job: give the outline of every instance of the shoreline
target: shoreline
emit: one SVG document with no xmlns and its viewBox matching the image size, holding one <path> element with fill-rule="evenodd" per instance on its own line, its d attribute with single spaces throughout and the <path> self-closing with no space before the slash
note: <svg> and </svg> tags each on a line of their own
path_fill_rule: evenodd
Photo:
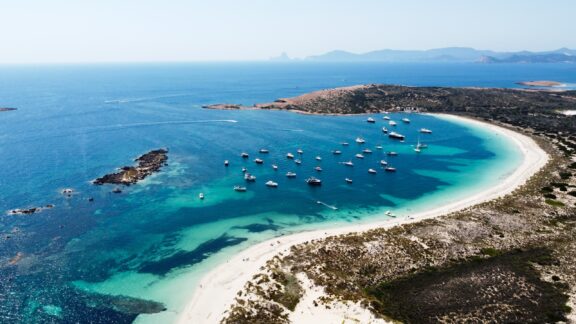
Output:
<svg viewBox="0 0 576 324">
<path fill-rule="evenodd" d="M 438 118 L 480 126 L 507 137 L 518 146 L 523 157 L 521 164 L 514 172 L 494 186 L 461 200 L 431 210 L 410 215 L 406 217 L 363 224 L 340 227 L 323 230 L 313 230 L 274 238 L 251 246 L 230 258 L 227 262 L 218 266 L 203 276 L 184 310 L 177 317 L 177 323 L 211 323 L 220 321 L 234 300 L 237 292 L 243 289 L 245 283 L 251 279 L 269 259 L 280 253 L 286 254 L 293 245 L 317 239 L 354 232 L 361 232 L 376 228 L 390 228 L 395 226 L 449 214 L 475 205 L 507 195 L 523 184 L 547 163 L 549 156 L 529 137 L 511 130 L 488 123 L 465 117 L 443 114 L 431 114 Z"/>
</svg>

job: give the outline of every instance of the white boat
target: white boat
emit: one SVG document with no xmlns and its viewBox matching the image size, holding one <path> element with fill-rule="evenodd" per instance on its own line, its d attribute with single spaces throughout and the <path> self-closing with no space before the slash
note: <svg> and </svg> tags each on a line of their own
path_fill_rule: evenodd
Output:
<svg viewBox="0 0 576 324">
<path fill-rule="evenodd" d="M 321 180 L 314 177 L 310 177 L 304 181 L 308 184 L 312 186 L 320 186 L 321 184 Z"/>
<path fill-rule="evenodd" d="M 244 172 L 245 174 L 247 170 L 244 166 L 242 169 L 243 174 Z"/>
<path fill-rule="evenodd" d="M 318 166 L 316 168 L 315 166 L 315 171 L 320 172 L 322 171 L 322 168 Z"/>
<path fill-rule="evenodd" d="M 246 192 L 247 190 L 247 188 L 242 186 L 234 186 L 234 190 L 238 192 Z"/>
<path fill-rule="evenodd" d="M 362 152 L 366 154 L 371 154 L 372 152 L 372 150 L 368 149 L 364 149 Z"/>
<path fill-rule="evenodd" d="M 371 117 L 369 117 L 366 121 L 369 123 L 375 123 L 375 119 Z"/>
<path fill-rule="evenodd" d="M 391 120 L 389 122 L 390 127 L 391 126 L 396 126 L 397 124 L 395 121 Z"/>
<path fill-rule="evenodd" d="M 384 116 L 383 119 L 386 120 L 390 120 L 390 117 L 388 116 Z"/>
<path fill-rule="evenodd" d="M 365 142 L 365 140 L 363 138 L 359 137 L 357 137 L 355 141 L 356 141 L 356 143 L 360 144 L 364 144 Z"/>
<path fill-rule="evenodd" d="M 203 200 L 204 198 L 204 194 L 203 193 L 199 193 L 198 198 L 199 196 L 199 199 Z"/>
<path fill-rule="evenodd" d="M 261 159 L 257 158 L 253 161 L 257 164 L 263 164 L 264 161 Z"/>
<path fill-rule="evenodd" d="M 249 154 L 245 152 L 242 152 L 241 155 L 242 158 L 248 158 L 249 156 Z"/>
<path fill-rule="evenodd" d="M 385 171 L 390 172 L 396 172 L 396 168 L 389 166 L 385 168 Z"/>
<path fill-rule="evenodd" d="M 382 127 L 382 132 L 386 134 L 388 133 L 388 129 L 386 127 Z"/>
<path fill-rule="evenodd" d="M 245 173 L 244 178 L 246 181 L 250 182 L 254 182 L 256 180 L 256 176 L 252 175 L 249 173 Z"/>
<path fill-rule="evenodd" d="M 274 170 L 277 170 L 278 168 L 278 166 L 274 164 L 272 166 Z"/>
<path fill-rule="evenodd" d="M 406 118 L 402 118 L 402 122 L 406 123 L 410 123 L 410 119 Z"/>
<path fill-rule="evenodd" d="M 384 148 L 383 147 L 379 145 L 375 147 L 377 148 L 376 149 L 380 150 Z"/>
<path fill-rule="evenodd" d="M 287 153 L 286 157 L 289 159 L 293 159 L 294 157 L 295 156 L 291 153 Z"/>
<path fill-rule="evenodd" d="M 275 182 L 271 180 L 268 181 L 264 184 L 269 187 L 274 187 L 272 188 L 278 187 L 278 183 Z"/>
<path fill-rule="evenodd" d="M 323 159 L 319 156 L 317 156 L 314 158 L 318 161 L 321 161 Z"/>
<path fill-rule="evenodd" d="M 405 136 L 396 132 L 390 132 L 388 136 L 389 136 L 389 138 L 393 139 L 404 140 L 405 138 Z"/>
<path fill-rule="evenodd" d="M 369 170 L 368 168 L 368 173 L 372 174 L 376 174 L 378 172 L 374 169 L 370 168 Z"/>
<path fill-rule="evenodd" d="M 298 149 L 297 152 L 299 154 L 303 154 L 303 150 L 302 149 Z"/>
<path fill-rule="evenodd" d="M 387 161 L 383 160 L 381 160 L 380 163 L 381 165 L 386 166 L 388 164 Z"/>
<path fill-rule="evenodd" d="M 353 180 L 349 178 L 345 178 L 345 181 L 348 183 L 352 183 L 353 181 Z"/>
<path fill-rule="evenodd" d="M 422 128 L 418 131 L 421 133 L 430 134 L 433 132 L 429 129 L 425 128 Z"/>
<path fill-rule="evenodd" d="M 331 152 L 335 155 L 340 155 L 342 152 L 338 150 L 335 150 Z"/>
<path fill-rule="evenodd" d="M 294 178 L 296 177 L 296 173 L 292 172 L 287 172 L 286 175 L 286 177 L 290 178 Z"/>
<path fill-rule="evenodd" d="M 342 142 L 341 145 L 346 146 L 350 145 L 349 144 L 348 142 Z"/>
<path fill-rule="evenodd" d="M 388 154 L 386 155 L 391 156 L 397 156 L 398 154 L 398 153 L 394 151 L 391 151 L 386 153 Z"/>
<path fill-rule="evenodd" d="M 364 157 L 364 155 L 360 154 L 356 154 L 355 157 L 359 159 L 363 159 Z"/>
<path fill-rule="evenodd" d="M 224 163 L 225 166 L 228 166 L 229 165 L 229 161 L 227 160 L 225 160 Z"/>
<path fill-rule="evenodd" d="M 299 165 L 303 162 L 301 160 L 297 159 L 293 161 L 298 165 Z"/>
<path fill-rule="evenodd" d="M 418 141 L 414 149 L 414 150 L 416 153 L 420 153 L 421 151 L 421 144 L 419 140 L 419 139 L 418 137 Z"/>
<path fill-rule="evenodd" d="M 268 151 L 270 150 L 266 149 L 263 148 L 259 150 L 259 154 L 260 153 L 266 154 L 270 152 Z"/>
<path fill-rule="evenodd" d="M 347 166 L 351 166 L 350 167 L 354 166 L 354 165 L 352 161 L 349 161 L 342 163 Z"/>
</svg>

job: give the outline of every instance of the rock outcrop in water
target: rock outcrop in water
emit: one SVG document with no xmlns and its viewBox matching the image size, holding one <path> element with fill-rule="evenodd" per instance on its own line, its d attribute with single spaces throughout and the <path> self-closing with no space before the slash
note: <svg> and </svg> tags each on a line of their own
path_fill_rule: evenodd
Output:
<svg viewBox="0 0 576 324">
<path fill-rule="evenodd" d="M 0 107 L 0 112 L 13 111 L 18 109 L 16 108 Z"/>
<path fill-rule="evenodd" d="M 129 185 L 134 184 L 152 174 L 159 171 L 162 166 L 166 165 L 168 149 L 156 149 L 158 150 L 153 150 L 135 159 L 138 164 L 137 166 L 125 166 L 121 168 L 119 172 L 108 174 L 102 177 L 96 179 L 92 182 L 97 185 L 110 184 L 118 184 Z"/>
</svg>

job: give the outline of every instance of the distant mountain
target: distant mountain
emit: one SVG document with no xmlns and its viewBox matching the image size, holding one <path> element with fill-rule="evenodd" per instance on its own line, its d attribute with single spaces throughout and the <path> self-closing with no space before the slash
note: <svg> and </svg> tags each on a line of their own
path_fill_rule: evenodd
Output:
<svg viewBox="0 0 576 324">
<path fill-rule="evenodd" d="M 540 52 L 531 52 L 527 51 L 513 52 L 499 52 L 487 50 L 477 50 L 472 48 L 460 47 L 450 47 L 420 51 L 402 50 L 391 50 L 387 49 L 358 54 L 339 50 L 333 51 L 320 55 L 307 57 L 305 60 L 323 62 L 468 62 L 491 63 L 555 63 L 560 62 L 572 63 L 576 62 L 576 50 L 566 48 L 562 48 L 554 51 Z"/>
</svg>

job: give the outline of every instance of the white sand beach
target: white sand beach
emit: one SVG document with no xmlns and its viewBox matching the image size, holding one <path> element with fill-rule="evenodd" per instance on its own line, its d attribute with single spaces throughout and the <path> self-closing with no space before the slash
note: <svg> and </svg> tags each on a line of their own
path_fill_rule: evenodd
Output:
<svg viewBox="0 0 576 324">
<path fill-rule="evenodd" d="M 352 226 L 340 227 L 327 230 L 319 230 L 278 237 L 258 244 L 248 248 L 206 274 L 195 289 L 194 295 L 178 318 L 177 323 L 218 323 L 222 318 L 224 313 L 231 305 L 237 292 L 241 290 L 246 282 L 251 279 L 268 260 L 279 253 L 287 253 L 292 245 L 316 239 L 353 232 L 357 232 L 377 228 L 388 228 L 398 225 L 435 217 L 451 213 L 510 193 L 523 184 L 547 163 L 549 157 L 531 138 L 507 129 L 478 121 L 450 115 L 434 115 L 440 118 L 486 127 L 491 131 L 500 135 L 509 137 L 519 148 L 523 155 L 523 160 L 520 166 L 510 175 L 485 191 L 470 196 L 465 199 L 424 212 L 413 214 L 408 217 Z M 320 318 L 316 318 L 317 323 L 327 323 Z M 181 289 L 192 289 L 186 286 Z M 291 318 L 297 323 L 297 318 Z"/>
</svg>

